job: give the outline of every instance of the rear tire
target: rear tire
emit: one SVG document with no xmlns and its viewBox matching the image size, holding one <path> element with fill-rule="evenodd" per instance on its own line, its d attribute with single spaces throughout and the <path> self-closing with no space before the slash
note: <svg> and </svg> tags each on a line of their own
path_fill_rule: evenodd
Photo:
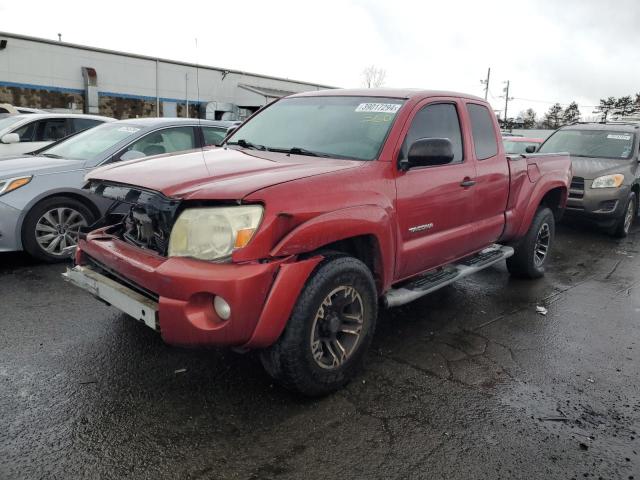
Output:
<svg viewBox="0 0 640 480">
<path fill-rule="evenodd" d="M 341 256 L 325 258 L 310 277 L 298 299 L 284 332 L 274 345 L 261 352 L 261 360 L 266 371 L 280 384 L 290 390 L 308 396 L 326 395 L 343 387 L 357 372 L 374 335 L 378 306 L 376 288 L 372 274 L 364 263 L 352 257 Z"/>
<path fill-rule="evenodd" d="M 95 216 L 87 206 L 74 198 L 59 196 L 46 199 L 35 205 L 26 216 L 22 228 L 22 237 L 23 247 L 31 256 L 48 263 L 53 263 L 63 261 L 71 256 L 71 253 L 63 253 L 63 248 L 77 244 L 78 236 L 77 232 L 80 227 L 91 225 L 95 220 Z"/>
<path fill-rule="evenodd" d="M 515 248 L 515 254 L 506 260 L 508 271 L 515 277 L 534 279 L 544 276 L 545 266 L 552 246 L 555 233 L 555 220 L 553 212 L 548 207 L 539 207 L 525 236 Z"/>
<path fill-rule="evenodd" d="M 624 213 L 622 217 L 617 222 L 612 231 L 612 236 L 619 238 L 624 238 L 628 235 L 637 213 L 637 198 L 635 192 L 631 192 L 625 204 Z"/>
</svg>

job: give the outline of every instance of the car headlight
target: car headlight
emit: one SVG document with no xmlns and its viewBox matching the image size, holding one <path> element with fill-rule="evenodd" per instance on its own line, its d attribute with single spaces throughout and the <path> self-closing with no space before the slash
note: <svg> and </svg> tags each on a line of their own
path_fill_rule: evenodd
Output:
<svg viewBox="0 0 640 480">
<path fill-rule="evenodd" d="M 16 178 L 4 179 L 0 180 L 0 195 L 3 195 L 19 188 L 29 183 L 34 176 L 28 175 L 30 176 L 14 177 Z"/>
<path fill-rule="evenodd" d="M 620 174 L 613 174 L 611 175 L 607 175 L 599 177 L 593 180 L 591 188 L 613 188 L 618 187 L 623 184 L 624 179 L 624 175 Z"/>
<path fill-rule="evenodd" d="M 221 260 L 228 259 L 234 250 L 246 246 L 252 238 L 262 219 L 263 207 L 258 205 L 245 206 L 188 208 L 181 213 L 174 225 L 169 240 L 168 255 L 191 257 L 204 260 Z"/>
</svg>

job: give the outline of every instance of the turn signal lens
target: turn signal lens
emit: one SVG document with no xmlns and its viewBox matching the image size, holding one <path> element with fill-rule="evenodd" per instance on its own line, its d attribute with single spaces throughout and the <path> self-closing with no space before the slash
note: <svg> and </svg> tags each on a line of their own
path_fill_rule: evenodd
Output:
<svg viewBox="0 0 640 480">
<path fill-rule="evenodd" d="M 237 231 L 234 248 L 242 248 L 246 246 L 249 242 L 254 234 L 255 230 L 254 228 L 249 228 L 243 229 Z"/>
<path fill-rule="evenodd" d="M 2 180 L 0 180 L 0 195 L 2 195 L 19 188 L 29 183 L 33 177 L 31 176 L 23 176 L 25 177 L 20 177 Z"/>
</svg>

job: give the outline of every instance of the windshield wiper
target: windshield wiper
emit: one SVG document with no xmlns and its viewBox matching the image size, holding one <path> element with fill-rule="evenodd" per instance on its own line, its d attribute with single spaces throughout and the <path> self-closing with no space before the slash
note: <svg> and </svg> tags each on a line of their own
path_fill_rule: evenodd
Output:
<svg viewBox="0 0 640 480">
<path fill-rule="evenodd" d="M 293 154 L 296 155 L 312 156 L 317 157 L 332 158 L 333 156 L 329 154 L 321 152 L 314 151 L 299 147 L 293 147 L 289 148 L 269 148 L 268 150 L 270 151 L 286 153 L 289 155 Z"/>
<path fill-rule="evenodd" d="M 253 149 L 262 151 L 268 149 L 263 145 L 257 145 L 247 141 L 248 140 L 242 139 L 240 139 L 236 141 L 238 142 L 228 142 L 227 145 L 237 145 L 243 148 Z"/>
<path fill-rule="evenodd" d="M 54 154 L 46 153 L 41 153 L 40 156 L 43 156 L 56 159 L 60 159 L 63 158 L 62 156 Z"/>
</svg>

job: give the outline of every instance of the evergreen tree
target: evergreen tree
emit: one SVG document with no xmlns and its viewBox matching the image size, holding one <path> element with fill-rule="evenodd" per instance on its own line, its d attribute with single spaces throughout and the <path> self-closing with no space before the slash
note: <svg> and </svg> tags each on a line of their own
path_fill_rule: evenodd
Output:
<svg viewBox="0 0 640 480">
<path fill-rule="evenodd" d="M 602 121 L 606 121 L 610 112 L 615 108 L 616 102 L 616 98 L 611 96 L 606 99 L 600 99 L 600 103 L 595 109 L 592 113 L 602 113 Z"/>
<path fill-rule="evenodd" d="M 578 106 L 576 102 L 574 101 L 566 108 L 563 114 L 562 119 L 564 124 L 570 124 L 576 122 L 580 120 L 581 114 Z"/>
<path fill-rule="evenodd" d="M 614 114 L 622 116 L 627 116 L 635 113 L 637 108 L 636 104 L 631 96 L 627 95 L 628 96 L 621 97 L 616 100 L 615 105 L 613 111 Z"/>
<path fill-rule="evenodd" d="M 547 128 L 556 129 L 562 126 L 563 110 L 560 104 L 557 103 L 550 107 L 549 111 L 545 114 L 543 123 Z"/>
</svg>

